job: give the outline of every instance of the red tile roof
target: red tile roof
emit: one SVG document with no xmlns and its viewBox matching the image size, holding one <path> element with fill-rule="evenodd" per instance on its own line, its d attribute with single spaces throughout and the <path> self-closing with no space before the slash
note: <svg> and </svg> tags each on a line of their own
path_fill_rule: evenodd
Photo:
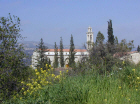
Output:
<svg viewBox="0 0 140 104">
<path fill-rule="evenodd" d="M 87 52 L 87 50 L 85 49 L 76 49 L 73 51 L 78 52 Z M 46 49 L 50 52 L 54 52 L 56 50 L 54 49 Z M 63 52 L 69 52 L 69 49 L 63 49 Z M 60 52 L 60 49 L 58 49 L 58 52 Z"/>
<path fill-rule="evenodd" d="M 118 52 L 113 55 L 113 57 L 122 57 L 126 55 L 132 54 L 133 53 L 137 53 L 139 51 L 133 51 L 129 52 Z"/>
<path fill-rule="evenodd" d="M 76 49 L 73 51 L 78 52 L 86 52 L 88 50 L 84 49 Z M 63 49 L 63 52 L 69 52 L 69 49 Z M 54 52 L 56 50 L 54 49 L 49 49 L 50 52 Z M 58 52 L 60 52 L 60 49 L 58 49 Z"/>
</svg>

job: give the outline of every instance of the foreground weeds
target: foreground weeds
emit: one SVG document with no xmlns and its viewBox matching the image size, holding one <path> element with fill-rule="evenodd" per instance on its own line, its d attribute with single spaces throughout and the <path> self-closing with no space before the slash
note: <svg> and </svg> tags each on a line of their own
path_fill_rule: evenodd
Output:
<svg viewBox="0 0 140 104">
<path fill-rule="evenodd" d="M 120 69 L 118 69 L 117 73 L 111 72 L 113 73 L 107 73 L 106 71 L 105 75 L 99 75 L 96 73 L 89 73 L 84 75 L 66 76 L 67 73 L 68 75 L 68 70 L 65 74 L 65 75 L 60 72 L 59 77 L 52 74 L 49 74 L 49 72 L 43 71 L 37 75 L 38 71 L 36 69 L 36 80 L 31 81 L 30 83 L 25 83 L 26 87 L 23 87 L 23 89 L 19 95 L 12 99 L 3 103 L 14 103 L 23 104 L 27 103 L 40 104 L 38 103 L 45 104 L 95 104 L 139 104 L 140 102 L 140 66 L 134 67 L 125 66 Z M 46 80 L 43 78 L 47 78 Z"/>
</svg>

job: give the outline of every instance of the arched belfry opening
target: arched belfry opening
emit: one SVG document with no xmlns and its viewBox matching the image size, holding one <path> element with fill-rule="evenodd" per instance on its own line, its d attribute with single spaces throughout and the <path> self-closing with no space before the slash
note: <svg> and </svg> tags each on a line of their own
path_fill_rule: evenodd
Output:
<svg viewBox="0 0 140 104">
<path fill-rule="evenodd" d="M 86 32 L 87 36 L 87 50 L 88 50 L 92 48 L 93 40 L 93 34 L 92 29 L 89 25 L 88 30 L 87 34 Z"/>
</svg>

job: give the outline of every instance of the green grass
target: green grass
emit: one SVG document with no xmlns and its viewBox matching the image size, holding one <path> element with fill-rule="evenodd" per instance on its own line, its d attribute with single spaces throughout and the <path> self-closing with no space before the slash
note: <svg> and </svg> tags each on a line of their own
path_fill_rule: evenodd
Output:
<svg viewBox="0 0 140 104">
<path fill-rule="evenodd" d="M 48 85 L 37 91 L 36 96 L 28 96 L 24 97 L 22 94 L 22 99 L 18 99 L 20 98 L 14 100 L 12 99 L 4 103 L 8 103 L 31 104 L 43 104 L 41 103 L 48 104 L 140 104 L 140 84 L 139 86 L 140 79 L 137 78 L 140 77 L 140 71 L 139 67 L 133 71 L 134 70 L 130 67 L 126 67 L 122 70 L 118 71 L 118 73 L 111 75 L 110 74 L 104 75 L 99 75 L 95 73 L 86 74 L 86 75 L 69 76 L 61 81 L 61 83 L 57 83 L 50 85 Z"/>
</svg>

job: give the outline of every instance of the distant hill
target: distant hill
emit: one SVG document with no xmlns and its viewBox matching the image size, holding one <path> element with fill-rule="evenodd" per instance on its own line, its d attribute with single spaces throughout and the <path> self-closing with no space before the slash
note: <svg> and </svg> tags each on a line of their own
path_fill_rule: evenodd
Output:
<svg viewBox="0 0 140 104">
<path fill-rule="evenodd" d="M 40 42 L 32 41 L 22 41 L 18 43 L 23 44 L 24 44 L 24 48 L 27 50 L 28 50 L 36 49 L 36 47 L 39 43 Z M 46 43 L 43 44 L 49 48 L 47 49 L 53 49 L 54 47 L 54 45 Z M 84 47 L 83 46 L 79 46 L 75 45 L 75 48 L 78 49 L 84 49 Z M 64 49 L 69 49 L 70 47 L 70 45 L 64 45 Z M 59 45 L 58 46 L 59 48 Z"/>
</svg>

